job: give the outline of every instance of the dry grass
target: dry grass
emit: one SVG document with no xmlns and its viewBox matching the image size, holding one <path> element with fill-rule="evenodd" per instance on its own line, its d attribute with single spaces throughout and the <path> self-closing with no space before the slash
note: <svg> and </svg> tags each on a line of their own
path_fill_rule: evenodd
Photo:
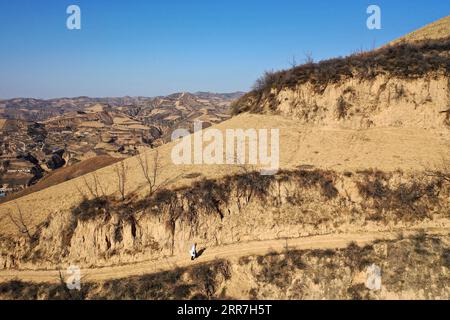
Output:
<svg viewBox="0 0 450 320">
<path fill-rule="evenodd" d="M 405 36 L 393 41 L 388 45 L 393 45 L 404 42 L 411 42 L 422 41 L 425 39 L 440 39 L 448 37 L 450 34 L 450 15 L 428 25 Z"/>
</svg>

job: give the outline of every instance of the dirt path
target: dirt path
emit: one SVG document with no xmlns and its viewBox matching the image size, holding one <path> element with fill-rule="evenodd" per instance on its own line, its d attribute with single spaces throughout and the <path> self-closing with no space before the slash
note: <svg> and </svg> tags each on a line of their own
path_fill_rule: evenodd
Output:
<svg viewBox="0 0 450 320">
<path fill-rule="evenodd" d="M 181 267 L 186 267 L 219 259 L 237 258 L 252 255 L 262 255 L 272 252 L 282 252 L 288 249 L 306 250 L 311 249 L 337 249 L 347 247 L 350 242 L 355 242 L 359 245 L 363 245 L 368 244 L 376 240 L 392 240 L 398 238 L 399 232 L 369 232 L 365 233 L 334 234 L 290 239 L 285 239 L 261 241 L 254 241 L 211 248 L 207 248 L 201 256 L 192 263 L 187 252 L 185 256 L 175 256 L 157 260 L 147 261 L 131 264 L 116 266 L 87 269 L 81 269 L 82 281 L 100 281 L 137 276 L 171 270 Z M 59 270 L 42 270 L 38 271 L 30 270 L 7 270 L 5 271 L 0 271 L 0 282 L 4 282 L 16 279 L 23 281 L 57 283 L 59 281 Z M 430 228 L 424 231 L 429 235 L 448 235 L 450 232 L 450 227 L 442 228 Z M 403 232 L 403 236 L 407 237 L 417 233 L 417 230 L 413 231 Z"/>
</svg>

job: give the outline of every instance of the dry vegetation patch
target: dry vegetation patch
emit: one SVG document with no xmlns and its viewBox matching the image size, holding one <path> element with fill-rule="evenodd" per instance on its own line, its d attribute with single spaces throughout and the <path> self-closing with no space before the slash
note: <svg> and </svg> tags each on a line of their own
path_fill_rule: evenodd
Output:
<svg viewBox="0 0 450 320">
<path fill-rule="evenodd" d="M 374 80 L 377 76 L 386 75 L 393 78 L 410 79 L 417 79 L 431 73 L 439 73 L 450 74 L 450 38 L 438 40 L 428 40 L 415 43 L 401 43 L 394 46 L 385 47 L 369 52 L 358 53 L 342 58 L 335 58 L 315 63 L 311 62 L 291 69 L 274 72 L 267 72 L 257 80 L 252 91 L 239 99 L 232 104 L 232 113 L 236 115 L 243 112 L 250 112 L 257 113 L 261 111 L 261 106 L 260 102 L 264 99 L 271 101 L 270 105 L 272 109 L 276 109 L 274 89 L 278 92 L 285 88 L 294 88 L 299 85 L 309 83 L 313 86 L 315 92 L 320 93 L 324 91 L 328 85 L 337 83 L 352 78 Z M 345 117 L 347 107 L 344 99 L 338 101 L 339 118 Z"/>
</svg>

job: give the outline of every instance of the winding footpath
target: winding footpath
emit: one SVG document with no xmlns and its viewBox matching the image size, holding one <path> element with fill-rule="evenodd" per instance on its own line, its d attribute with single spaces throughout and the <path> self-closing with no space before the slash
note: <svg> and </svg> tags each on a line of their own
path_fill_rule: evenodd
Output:
<svg viewBox="0 0 450 320">
<path fill-rule="evenodd" d="M 287 250 L 338 249 L 346 248 L 352 241 L 361 246 L 372 243 L 377 240 L 394 240 L 399 238 L 399 231 L 393 232 L 377 232 L 334 234 L 296 238 L 245 242 L 216 247 L 207 248 L 201 256 L 193 262 L 187 254 L 182 256 L 174 256 L 162 259 L 140 262 L 131 264 L 85 269 L 81 270 L 82 282 L 95 282 L 152 274 L 214 261 L 221 259 L 227 259 L 255 255 L 263 255 L 272 252 L 281 253 Z M 58 270 L 2 270 L 0 273 L 0 282 L 5 282 L 13 280 L 20 280 L 25 282 L 46 283 L 58 283 L 60 280 L 60 275 Z M 450 234 L 450 226 L 443 227 L 429 228 L 424 230 L 427 235 L 442 235 L 446 236 Z M 404 237 L 411 237 L 420 230 L 401 231 Z"/>
</svg>

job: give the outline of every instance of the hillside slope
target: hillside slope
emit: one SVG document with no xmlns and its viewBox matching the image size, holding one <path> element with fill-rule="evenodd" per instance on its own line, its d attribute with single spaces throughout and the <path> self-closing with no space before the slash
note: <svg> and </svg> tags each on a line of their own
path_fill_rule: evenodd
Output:
<svg viewBox="0 0 450 320">
<path fill-rule="evenodd" d="M 395 40 L 388 44 L 393 45 L 397 44 L 401 42 L 413 42 L 425 40 L 433 40 L 446 38 L 450 37 L 450 15 L 445 17 L 421 28 L 405 36 Z"/>
<path fill-rule="evenodd" d="M 9 195 L 3 199 L 0 199 L 0 203 L 7 202 L 42 190 L 51 187 L 75 178 L 98 170 L 104 167 L 108 166 L 122 160 L 119 158 L 115 158 L 108 156 L 98 156 L 82 161 L 71 166 L 61 168 L 47 175 L 37 183 L 17 193 Z"/>
</svg>

